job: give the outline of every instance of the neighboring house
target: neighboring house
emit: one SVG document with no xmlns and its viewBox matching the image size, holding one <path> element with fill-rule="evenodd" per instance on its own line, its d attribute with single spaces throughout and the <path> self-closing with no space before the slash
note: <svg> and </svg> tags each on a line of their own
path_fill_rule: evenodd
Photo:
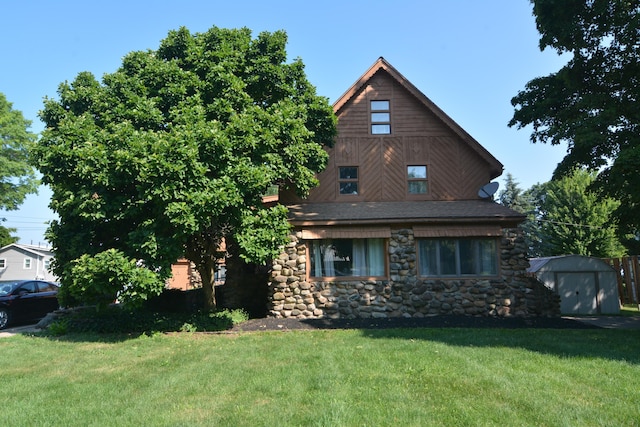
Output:
<svg viewBox="0 0 640 427">
<path fill-rule="evenodd" d="M 12 280 L 33 279 L 52 281 L 57 281 L 57 279 L 50 270 L 50 266 L 51 262 L 54 257 L 53 252 L 48 248 L 37 246 L 13 243 L 0 248 L 0 281 Z"/>
<path fill-rule="evenodd" d="M 327 169 L 318 175 L 320 183 L 304 201 L 289 193 L 280 193 L 280 202 L 288 206 L 293 230 L 281 256 L 274 261 L 269 286 L 268 314 L 277 317 L 330 317 L 335 318 L 421 316 L 440 314 L 499 315 L 558 315 L 559 303 L 557 297 L 534 279 L 525 277 L 527 267 L 526 248 L 516 226 L 525 218 L 520 214 L 496 203 L 489 197 L 481 198 L 478 191 L 503 172 L 502 164 L 386 61 L 381 57 L 333 106 L 338 119 L 338 134 L 334 146 L 328 150 L 330 158 Z"/>
</svg>

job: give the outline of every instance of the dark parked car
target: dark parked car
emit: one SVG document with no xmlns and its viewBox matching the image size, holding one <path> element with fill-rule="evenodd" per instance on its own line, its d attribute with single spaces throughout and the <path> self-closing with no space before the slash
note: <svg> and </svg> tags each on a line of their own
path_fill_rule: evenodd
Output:
<svg viewBox="0 0 640 427">
<path fill-rule="evenodd" d="M 58 288 L 56 284 L 50 282 L 35 280 L 21 280 L 17 281 L 0 281 L 0 329 L 4 328 L 10 323 L 40 319 L 50 312 L 56 310 L 59 306 L 57 298 Z"/>
</svg>

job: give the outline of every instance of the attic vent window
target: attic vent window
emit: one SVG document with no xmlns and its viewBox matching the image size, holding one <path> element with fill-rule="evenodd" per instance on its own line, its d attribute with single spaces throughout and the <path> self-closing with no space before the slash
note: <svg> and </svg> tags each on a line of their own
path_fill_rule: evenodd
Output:
<svg viewBox="0 0 640 427">
<path fill-rule="evenodd" d="M 389 101 L 374 100 L 370 102 L 371 118 L 371 133 L 374 135 L 387 134 L 391 134 L 390 117 L 390 105 Z"/>
</svg>

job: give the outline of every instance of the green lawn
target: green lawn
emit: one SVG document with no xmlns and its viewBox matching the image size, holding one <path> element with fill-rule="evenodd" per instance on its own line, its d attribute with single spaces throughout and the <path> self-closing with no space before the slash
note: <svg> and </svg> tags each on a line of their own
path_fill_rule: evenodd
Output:
<svg viewBox="0 0 640 427">
<path fill-rule="evenodd" d="M 637 304 L 625 304 L 625 305 L 621 307 L 620 314 L 620 315 L 625 316 L 639 316 L 640 312 Z"/>
<path fill-rule="evenodd" d="M 58 338 L 19 336 L 0 339 L 3 387 L 0 416 L 0 425 L 46 426 L 388 426 L 640 426 L 640 330 L 602 330 L 397 329 L 272 332 L 233 334 L 161 334 L 133 338 L 75 335 Z"/>
</svg>

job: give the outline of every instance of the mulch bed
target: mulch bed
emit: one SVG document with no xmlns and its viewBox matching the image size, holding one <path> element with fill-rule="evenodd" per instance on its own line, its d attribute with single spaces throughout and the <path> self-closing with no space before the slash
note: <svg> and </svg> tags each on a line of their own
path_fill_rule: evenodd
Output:
<svg viewBox="0 0 640 427">
<path fill-rule="evenodd" d="M 597 329 L 597 326 L 586 324 L 576 320 L 557 317 L 553 318 L 547 317 L 483 317 L 443 315 L 417 318 L 347 319 L 330 319 L 326 318 L 314 319 L 268 318 L 251 319 L 235 326 L 232 330 L 237 332 L 250 331 L 279 331 L 326 329 L 378 329 L 401 328 L 499 328 L 512 329 L 531 328 L 554 329 Z"/>
</svg>

